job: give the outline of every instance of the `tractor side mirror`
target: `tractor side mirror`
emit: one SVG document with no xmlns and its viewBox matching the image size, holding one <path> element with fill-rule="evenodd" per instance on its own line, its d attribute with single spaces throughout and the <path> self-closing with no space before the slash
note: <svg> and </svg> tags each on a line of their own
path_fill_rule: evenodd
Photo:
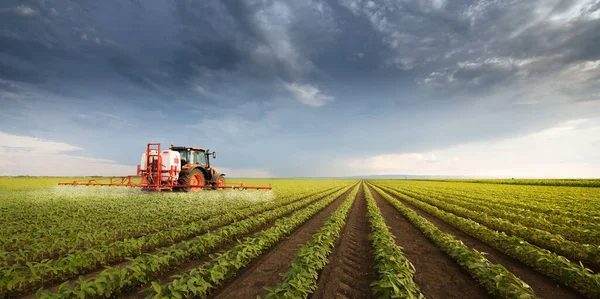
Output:
<svg viewBox="0 0 600 299">
<path fill-rule="evenodd" d="M 216 159 L 216 152 L 212 152 L 212 155 L 213 159 Z"/>
</svg>

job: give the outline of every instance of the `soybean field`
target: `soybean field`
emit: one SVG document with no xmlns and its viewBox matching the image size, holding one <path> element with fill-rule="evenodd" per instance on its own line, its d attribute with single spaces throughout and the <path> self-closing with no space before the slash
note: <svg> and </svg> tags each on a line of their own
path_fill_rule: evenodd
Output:
<svg viewBox="0 0 600 299">
<path fill-rule="evenodd" d="M 207 190 L 195 193 L 164 192 L 152 193 L 126 188 L 96 187 L 57 187 L 57 178 L 18 178 L 0 177 L 0 298 L 600 298 L 600 184 L 598 180 L 403 180 L 303 179 L 240 180 L 246 184 L 271 184 L 274 190 Z"/>
</svg>

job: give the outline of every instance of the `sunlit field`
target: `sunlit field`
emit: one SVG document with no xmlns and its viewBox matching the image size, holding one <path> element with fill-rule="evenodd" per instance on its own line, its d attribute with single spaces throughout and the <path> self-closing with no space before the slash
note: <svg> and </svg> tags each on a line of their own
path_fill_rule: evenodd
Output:
<svg viewBox="0 0 600 299">
<path fill-rule="evenodd" d="M 273 190 L 205 190 L 198 192 L 144 192 L 137 188 L 120 187 L 58 186 L 59 181 L 85 180 L 73 178 L 2 177 L 0 183 L 0 298 L 11 297 L 160 298 L 252 298 L 259 296 L 270 298 L 332 298 L 338 295 L 359 298 L 384 297 L 440 298 L 489 296 L 497 298 L 600 298 L 600 190 L 597 180 L 382 180 L 286 179 L 230 179 L 236 183 L 273 186 Z"/>
</svg>

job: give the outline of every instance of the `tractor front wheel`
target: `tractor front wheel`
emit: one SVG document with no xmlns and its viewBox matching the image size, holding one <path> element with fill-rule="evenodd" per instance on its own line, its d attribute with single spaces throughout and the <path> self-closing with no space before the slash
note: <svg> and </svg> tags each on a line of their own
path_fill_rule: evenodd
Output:
<svg viewBox="0 0 600 299">
<path fill-rule="evenodd" d="M 179 188 L 185 192 L 197 192 L 202 191 L 203 187 L 199 187 L 205 185 L 205 180 L 202 171 L 198 169 L 195 169 L 190 172 L 186 174 L 180 174 L 180 177 L 178 181 L 178 185 L 186 185 L 186 187 Z M 194 186 L 200 186 L 198 187 L 192 187 Z"/>
</svg>

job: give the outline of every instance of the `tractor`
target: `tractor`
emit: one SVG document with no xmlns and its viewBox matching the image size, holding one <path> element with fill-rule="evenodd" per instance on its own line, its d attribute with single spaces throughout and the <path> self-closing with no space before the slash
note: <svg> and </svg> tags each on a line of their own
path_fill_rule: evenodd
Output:
<svg viewBox="0 0 600 299">
<path fill-rule="evenodd" d="M 239 183 L 225 185 L 225 174 L 220 173 L 210 165 L 210 157 L 216 159 L 216 153 L 198 147 L 176 146 L 172 143 L 168 150 L 161 150 L 161 143 L 149 143 L 141 158 L 141 163 L 137 167 L 136 175 L 114 178 L 104 178 L 109 182 L 102 182 L 97 179 L 91 179 L 86 182 L 80 182 L 76 180 L 71 182 L 59 182 L 59 185 L 90 186 L 106 186 L 139 187 L 144 191 L 172 191 L 197 192 L 206 189 L 220 190 L 225 189 L 235 189 L 239 190 L 254 189 L 271 190 L 272 186 L 249 186 Z"/>
</svg>

